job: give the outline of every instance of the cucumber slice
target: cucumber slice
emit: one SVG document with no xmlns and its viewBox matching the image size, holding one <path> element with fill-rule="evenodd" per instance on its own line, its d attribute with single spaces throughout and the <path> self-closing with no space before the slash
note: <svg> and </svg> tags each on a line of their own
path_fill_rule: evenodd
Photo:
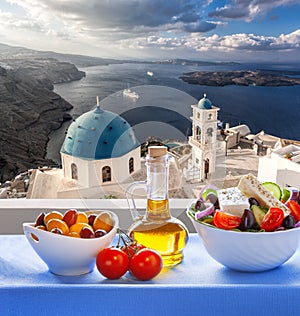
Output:
<svg viewBox="0 0 300 316">
<path fill-rule="evenodd" d="M 267 208 L 264 208 L 257 205 L 253 205 L 252 204 L 251 209 L 254 215 L 256 221 L 259 226 L 260 226 L 264 217 L 268 210 Z"/>
<path fill-rule="evenodd" d="M 207 189 L 203 191 L 202 196 L 203 200 L 206 201 L 207 195 L 210 193 L 214 194 L 214 196 L 215 194 L 217 198 L 218 196 L 217 192 L 216 190 L 211 188 L 207 188 Z"/>
<path fill-rule="evenodd" d="M 279 200 L 281 200 L 282 192 L 280 186 L 273 182 L 264 182 L 262 185 L 273 194 L 273 196 L 277 198 Z"/>
<path fill-rule="evenodd" d="M 283 191 L 281 199 L 284 204 L 290 197 L 291 193 L 288 189 L 284 188 L 283 187 Z"/>
</svg>

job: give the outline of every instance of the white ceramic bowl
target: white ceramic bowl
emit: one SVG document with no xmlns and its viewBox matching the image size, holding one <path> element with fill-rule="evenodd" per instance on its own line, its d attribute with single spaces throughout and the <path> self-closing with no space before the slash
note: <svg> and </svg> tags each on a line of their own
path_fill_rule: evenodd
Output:
<svg viewBox="0 0 300 316">
<path fill-rule="evenodd" d="M 227 267 L 236 270 L 248 272 L 264 271 L 272 269 L 281 265 L 291 258 L 298 248 L 300 236 L 300 228 L 294 228 L 289 230 L 273 232 L 246 232 L 230 231 L 216 228 L 194 220 L 189 214 L 187 209 L 187 215 L 192 222 L 199 236 L 202 238 L 204 246 L 209 255 L 218 262 Z"/>
<path fill-rule="evenodd" d="M 24 223 L 23 226 L 24 234 L 26 235 L 27 239 L 32 247 L 39 256 L 47 265 L 50 271 L 55 274 L 68 276 L 85 274 L 91 272 L 95 265 L 95 259 L 99 251 L 109 246 L 117 232 L 119 221 L 117 216 L 114 212 L 109 212 L 112 216 L 114 220 L 114 227 L 109 233 L 99 238 L 95 238 L 87 239 L 70 237 L 56 234 L 38 229 L 34 227 L 34 223 Z"/>
</svg>

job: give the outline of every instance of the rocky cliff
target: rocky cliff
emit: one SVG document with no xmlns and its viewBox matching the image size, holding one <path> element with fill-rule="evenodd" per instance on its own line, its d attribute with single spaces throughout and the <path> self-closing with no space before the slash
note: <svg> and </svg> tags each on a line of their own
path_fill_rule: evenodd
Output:
<svg viewBox="0 0 300 316">
<path fill-rule="evenodd" d="M 74 80 L 73 70 L 68 78 L 59 76 L 55 77 L 47 76 L 48 72 L 37 67 L 25 67 L 25 70 L 15 68 L 13 69 L 7 66 L 6 69 L 0 66 L 0 182 L 13 178 L 17 174 L 25 170 L 43 165 L 48 165 L 53 163 L 44 158 L 49 133 L 53 130 L 59 128 L 64 120 L 68 117 L 65 112 L 73 107 L 67 102 L 58 95 L 49 89 L 54 82 L 59 82 L 56 80 Z M 54 67 L 53 72 L 56 71 Z"/>
<path fill-rule="evenodd" d="M 14 76 L 15 78 L 24 82 L 28 82 L 36 86 L 43 87 L 53 90 L 53 84 L 72 81 L 79 80 L 85 76 L 84 72 L 77 69 L 77 68 L 74 64 L 67 62 L 62 62 L 57 60 L 53 58 L 40 58 L 25 57 L 21 58 L 10 58 L 12 59 L 2 58 L 0 60 L 0 65 L 4 66 L 5 68 L 10 70 L 10 74 Z"/>
</svg>

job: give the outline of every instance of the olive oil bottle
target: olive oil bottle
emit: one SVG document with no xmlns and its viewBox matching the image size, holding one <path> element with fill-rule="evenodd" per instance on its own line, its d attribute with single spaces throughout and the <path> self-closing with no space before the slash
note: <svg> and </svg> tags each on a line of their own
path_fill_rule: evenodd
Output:
<svg viewBox="0 0 300 316">
<path fill-rule="evenodd" d="M 136 209 L 133 212 L 134 222 L 129 229 L 129 234 L 139 243 L 156 250 L 161 254 L 163 261 L 163 267 L 169 267 L 178 264 L 182 261 L 183 257 L 182 252 L 187 242 L 188 232 L 184 224 L 176 218 L 172 217 L 169 209 L 168 188 L 169 166 L 169 155 L 165 146 L 152 146 L 148 148 L 148 154 L 146 158 L 147 176 L 147 180 L 144 184 L 147 191 L 147 208 L 144 216 L 140 216 Z M 137 186 L 141 186 L 142 182 L 134 183 L 130 186 L 128 191 L 133 199 L 133 191 Z M 135 209 L 134 199 L 133 204 Z"/>
</svg>

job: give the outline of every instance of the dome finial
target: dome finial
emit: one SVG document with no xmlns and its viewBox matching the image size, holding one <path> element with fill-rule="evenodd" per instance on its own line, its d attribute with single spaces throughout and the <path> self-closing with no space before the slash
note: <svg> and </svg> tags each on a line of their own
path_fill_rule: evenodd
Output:
<svg viewBox="0 0 300 316">
<path fill-rule="evenodd" d="M 212 104 L 210 100 L 205 96 L 207 96 L 205 92 L 204 95 L 202 99 L 198 102 L 198 108 L 207 110 L 208 109 L 212 109 Z"/>
<path fill-rule="evenodd" d="M 94 111 L 95 113 L 99 114 L 105 112 L 101 109 L 100 105 L 99 98 L 99 96 L 96 96 L 96 107 Z"/>
</svg>

